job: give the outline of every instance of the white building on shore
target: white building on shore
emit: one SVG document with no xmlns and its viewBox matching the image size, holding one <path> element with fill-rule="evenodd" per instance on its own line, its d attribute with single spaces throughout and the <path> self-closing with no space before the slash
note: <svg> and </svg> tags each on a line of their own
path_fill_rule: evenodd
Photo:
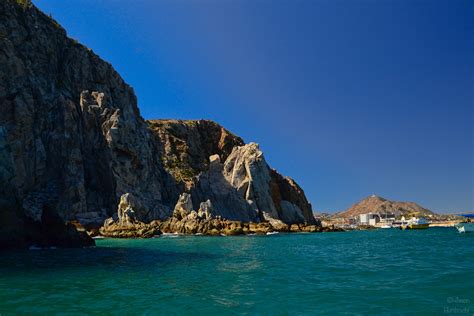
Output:
<svg viewBox="0 0 474 316">
<path fill-rule="evenodd" d="M 360 214 L 358 220 L 359 225 L 363 225 L 376 226 L 380 223 L 381 224 L 391 224 L 395 219 L 395 215 L 393 214 L 388 214 L 370 213 L 366 213 L 364 214 Z"/>
</svg>

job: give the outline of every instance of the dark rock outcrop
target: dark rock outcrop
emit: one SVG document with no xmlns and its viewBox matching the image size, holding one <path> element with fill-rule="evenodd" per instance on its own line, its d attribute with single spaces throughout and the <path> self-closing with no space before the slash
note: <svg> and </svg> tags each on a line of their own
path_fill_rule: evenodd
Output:
<svg viewBox="0 0 474 316">
<path fill-rule="evenodd" d="M 47 205 L 64 220 L 86 217 L 99 223 L 114 212 L 120 196 L 131 191 L 144 201 L 157 206 L 147 211 L 153 216 L 163 216 L 161 202 L 165 191 L 161 182 L 164 178 L 158 168 L 156 149 L 143 120 L 139 114 L 134 93 L 109 64 L 103 61 L 89 49 L 68 38 L 65 31 L 49 17 L 30 5 L 19 5 L 16 1 L 6 0 L 0 3 L 0 69 L 0 127 L 5 145 L 1 156 L 8 166 L 9 179 L 4 183 L 13 188 L 14 193 L 4 194 L 2 198 L 11 201 L 16 197 L 16 209 L 29 220 L 41 224 L 43 208 Z"/>
</svg>

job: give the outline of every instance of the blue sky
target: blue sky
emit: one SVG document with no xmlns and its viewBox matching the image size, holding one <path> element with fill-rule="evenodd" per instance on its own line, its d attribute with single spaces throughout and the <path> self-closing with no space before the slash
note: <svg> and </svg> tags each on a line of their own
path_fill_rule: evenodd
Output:
<svg viewBox="0 0 474 316">
<path fill-rule="evenodd" d="M 299 181 L 316 211 L 336 211 L 345 209 L 364 197 L 375 194 L 391 199 L 415 201 L 435 211 L 461 211 L 474 210 L 473 56 L 474 12 L 472 1 L 450 0 L 443 1 L 361 0 L 246 1 L 228 0 L 137 1 L 125 0 L 34 0 L 35 4 L 63 25 L 70 36 L 79 40 L 113 65 L 136 91 L 142 115 L 147 118 L 213 119 L 245 139 L 259 143 L 270 165 Z"/>
</svg>

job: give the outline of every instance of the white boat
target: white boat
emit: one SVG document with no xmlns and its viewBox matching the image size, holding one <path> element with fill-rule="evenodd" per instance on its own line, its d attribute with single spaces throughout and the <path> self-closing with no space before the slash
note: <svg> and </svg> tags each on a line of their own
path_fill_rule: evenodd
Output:
<svg viewBox="0 0 474 316">
<path fill-rule="evenodd" d="M 402 218 L 402 222 L 400 228 L 400 229 L 404 230 L 421 229 L 425 229 L 429 228 L 429 224 L 424 218 L 420 218 L 412 217 L 413 218 L 405 222 L 405 218 L 403 216 Z"/>
<path fill-rule="evenodd" d="M 459 223 L 455 225 L 455 226 L 459 233 L 470 233 L 474 232 L 474 223 Z"/>
</svg>

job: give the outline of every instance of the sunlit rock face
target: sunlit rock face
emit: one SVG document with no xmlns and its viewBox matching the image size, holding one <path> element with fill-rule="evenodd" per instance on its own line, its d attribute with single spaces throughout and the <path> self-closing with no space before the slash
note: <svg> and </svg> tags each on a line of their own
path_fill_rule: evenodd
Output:
<svg viewBox="0 0 474 316">
<path fill-rule="evenodd" d="M 169 120 L 145 121 L 140 115 L 135 94 L 110 64 L 102 60 L 91 50 L 66 36 L 66 31 L 53 20 L 25 1 L 3 0 L 0 4 L 0 169 L 0 202 L 2 221 L 0 235 L 8 239 L 11 231 L 17 232 L 20 239 L 25 238 L 22 234 L 24 223 L 41 223 L 44 208 L 50 210 L 66 221 L 75 220 L 88 225 L 101 225 L 105 219 L 115 214 L 124 194 L 136 208 L 134 215 L 138 221 L 147 222 L 170 218 L 180 193 L 192 193 L 193 209 L 198 210 L 201 203 L 209 201 L 212 205 L 207 212 L 240 221 L 260 221 L 272 218 L 290 222 L 314 222 L 308 211 L 310 206 L 299 187 L 269 168 L 256 144 L 245 145 L 242 139 L 215 123 L 207 120 L 191 121 Z"/>
</svg>

